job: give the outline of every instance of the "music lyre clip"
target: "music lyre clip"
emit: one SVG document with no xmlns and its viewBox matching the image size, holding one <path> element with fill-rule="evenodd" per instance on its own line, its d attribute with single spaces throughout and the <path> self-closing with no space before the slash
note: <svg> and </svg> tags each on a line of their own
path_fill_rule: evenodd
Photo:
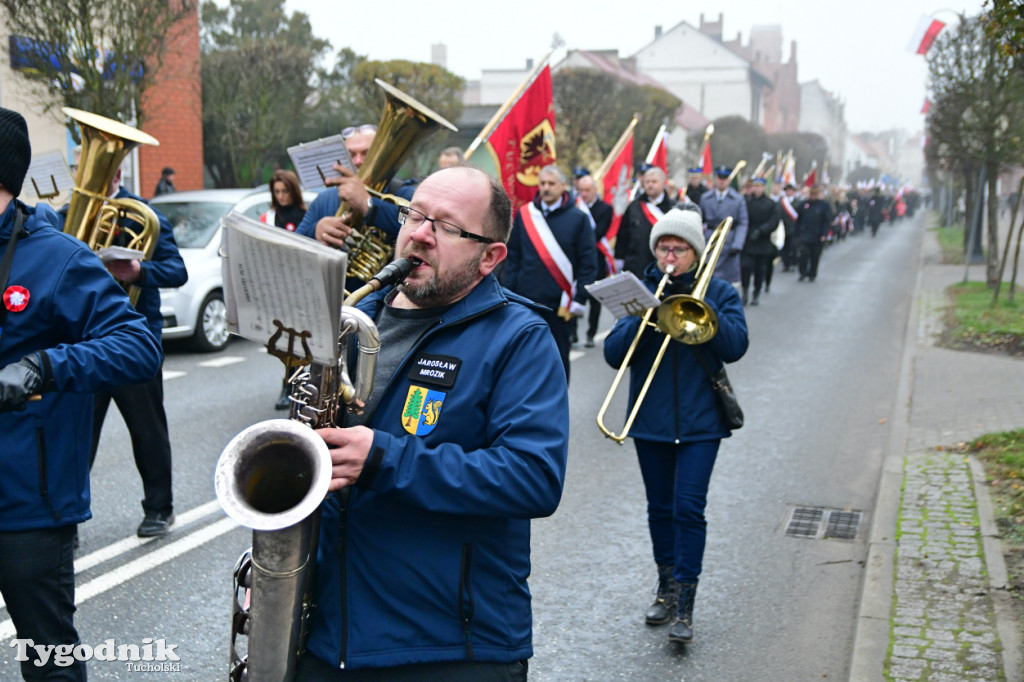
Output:
<svg viewBox="0 0 1024 682">
<path fill-rule="evenodd" d="M 45 193 L 40 190 L 34 178 L 30 178 L 36 195 L 40 199 L 44 199 L 49 200 L 59 195 L 60 191 L 57 187 L 54 176 L 51 173 L 50 178 L 53 189 L 53 193 Z"/>
<path fill-rule="evenodd" d="M 294 329 L 285 326 L 276 318 L 273 323 L 277 329 L 272 335 L 266 345 L 268 353 L 280 359 L 285 365 L 289 369 L 311 364 L 313 360 L 312 353 L 306 340 L 312 336 L 311 332 L 305 330 L 300 332 Z M 277 347 L 277 342 L 283 334 L 288 334 L 287 351 Z M 303 355 L 296 355 L 295 350 L 295 342 L 297 337 L 300 341 Z"/>
</svg>

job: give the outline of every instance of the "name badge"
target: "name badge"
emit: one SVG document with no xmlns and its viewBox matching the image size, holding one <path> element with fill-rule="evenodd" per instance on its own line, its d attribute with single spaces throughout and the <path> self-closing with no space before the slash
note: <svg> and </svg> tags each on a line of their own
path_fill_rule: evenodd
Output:
<svg viewBox="0 0 1024 682">
<path fill-rule="evenodd" d="M 415 357 L 409 375 L 409 379 L 414 382 L 423 383 L 448 388 L 453 386 L 462 363 L 460 359 L 449 356 L 421 353 Z"/>
</svg>

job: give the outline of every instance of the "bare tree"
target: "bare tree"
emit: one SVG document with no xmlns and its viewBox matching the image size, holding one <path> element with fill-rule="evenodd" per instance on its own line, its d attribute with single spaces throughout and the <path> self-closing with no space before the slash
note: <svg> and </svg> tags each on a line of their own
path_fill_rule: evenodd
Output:
<svg viewBox="0 0 1024 682">
<path fill-rule="evenodd" d="M 197 12 L 196 0 L 106 0 L 100 2 L 57 0 L 0 0 L 12 39 L 8 48 L 11 63 L 30 83 L 31 91 L 46 112 L 62 106 L 69 106 L 123 121 L 143 122 L 142 96 L 161 68 L 166 50 L 176 31 L 183 30 L 182 20 Z M 69 129 L 78 140 L 77 126 L 68 123 Z"/>
</svg>

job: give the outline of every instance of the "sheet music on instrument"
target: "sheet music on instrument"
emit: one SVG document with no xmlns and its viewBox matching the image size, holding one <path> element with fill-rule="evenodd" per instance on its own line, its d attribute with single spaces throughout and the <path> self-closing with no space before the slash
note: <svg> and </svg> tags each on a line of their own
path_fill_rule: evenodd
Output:
<svg viewBox="0 0 1024 682">
<path fill-rule="evenodd" d="M 222 219 L 223 226 L 221 252 L 228 331 L 265 345 L 277 329 L 274 320 L 298 332 L 307 331 L 312 334 L 307 341 L 315 363 L 334 364 L 338 358 L 338 339 L 348 254 L 313 240 L 232 212 Z M 283 336 L 277 347 L 287 349 L 288 339 Z M 301 347 L 296 339 L 295 353 L 301 353 Z"/>
<path fill-rule="evenodd" d="M 630 315 L 641 315 L 646 309 L 657 306 L 661 303 L 632 272 L 625 271 L 598 281 L 585 287 L 589 294 L 595 298 L 613 314 L 617 319 Z"/>
<path fill-rule="evenodd" d="M 145 252 L 141 250 L 128 248 L 119 246 L 110 246 L 99 250 L 97 254 L 100 258 L 101 262 L 105 264 L 112 261 L 121 260 L 145 260 Z"/>
<path fill-rule="evenodd" d="M 23 185 L 23 190 L 26 194 L 26 198 L 40 199 L 61 194 L 73 188 L 74 182 L 64 156 L 58 151 L 51 151 L 32 157 Z"/>
<path fill-rule="evenodd" d="M 295 167 L 301 183 L 306 190 L 325 188 L 324 178 L 341 177 L 340 173 L 334 170 L 334 164 L 338 164 L 348 168 L 353 172 L 357 171 L 341 135 L 336 135 L 305 143 L 288 148 L 288 153 Z"/>
</svg>

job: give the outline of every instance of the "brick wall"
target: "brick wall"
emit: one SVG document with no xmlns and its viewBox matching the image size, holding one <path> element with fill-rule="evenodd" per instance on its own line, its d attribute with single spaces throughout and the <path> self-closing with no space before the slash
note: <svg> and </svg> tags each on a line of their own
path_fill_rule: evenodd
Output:
<svg viewBox="0 0 1024 682">
<path fill-rule="evenodd" d="M 168 42 L 163 63 L 151 87 L 146 90 L 142 107 L 144 114 L 142 129 L 160 141 L 159 147 L 142 146 L 139 153 L 141 194 L 145 197 L 151 197 L 164 167 L 169 166 L 175 169 L 175 185 L 178 190 L 203 189 L 203 158 L 202 117 L 198 9 L 188 17 L 177 23 L 167 37 Z"/>
</svg>

